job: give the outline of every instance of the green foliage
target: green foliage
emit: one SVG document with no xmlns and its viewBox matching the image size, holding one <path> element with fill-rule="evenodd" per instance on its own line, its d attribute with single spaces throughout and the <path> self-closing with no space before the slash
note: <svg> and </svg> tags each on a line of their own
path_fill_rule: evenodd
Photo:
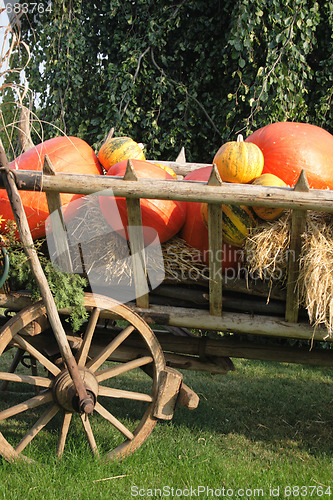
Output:
<svg viewBox="0 0 333 500">
<path fill-rule="evenodd" d="M 61 272 L 49 259 L 45 246 L 45 240 L 35 240 L 35 246 L 39 260 L 43 269 L 56 304 L 59 309 L 64 308 L 71 308 L 71 313 L 69 318 L 73 331 L 77 331 L 87 317 L 86 309 L 83 305 L 84 291 L 86 284 L 86 280 L 79 275 Z M 32 272 L 28 258 L 24 251 L 22 243 L 18 241 L 15 235 L 16 230 L 15 225 L 12 221 L 8 221 L 7 225 L 6 246 L 10 261 L 9 281 L 11 290 L 26 289 L 30 291 L 32 295 L 32 300 L 36 301 L 40 299 L 40 293 L 37 282 Z"/>
<path fill-rule="evenodd" d="M 98 2 L 72 0 L 68 3 L 57 0 L 52 3 L 52 13 L 32 17 L 23 24 L 23 37 L 30 42 L 32 57 L 28 70 L 29 85 L 37 92 L 39 103 L 39 117 L 67 133 L 79 136 L 98 149 L 110 127 L 115 127 L 117 135 L 127 135 L 145 144 L 148 158 L 174 159 L 181 146 L 185 146 L 189 161 L 210 162 L 214 154 L 223 142 L 234 139 L 240 130 L 246 135 L 258 128 L 272 122 L 286 120 L 310 122 L 331 131 L 333 82 L 332 72 L 333 26 L 333 6 L 328 0 L 263 0 L 213 1 L 195 0 L 178 2 L 145 0 L 102 0 Z M 53 126 L 45 127 L 46 138 L 57 134 Z"/>
</svg>

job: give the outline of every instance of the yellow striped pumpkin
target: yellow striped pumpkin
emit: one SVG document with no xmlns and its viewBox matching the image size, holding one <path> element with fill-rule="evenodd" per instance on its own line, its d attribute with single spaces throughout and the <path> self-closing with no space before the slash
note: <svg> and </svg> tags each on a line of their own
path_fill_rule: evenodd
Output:
<svg viewBox="0 0 333 500">
<path fill-rule="evenodd" d="M 222 224 L 222 233 L 223 241 L 237 247 L 241 247 L 243 246 L 251 228 L 255 226 L 257 222 L 255 214 L 250 207 L 226 204 L 222 204 L 223 215 Z M 202 203 L 201 210 L 202 216 L 206 225 L 208 225 L 208 206 L 206 203 Z"/>
<path fill-rule="evenodd" d="M 264 157 L 262 152 L 259 147 L 252 143 L 244 142 L 243 137 L 240 133 L 235 141 L 230 141 L 221 146 L 214 157 L 213 162 L 216 165 L 222 180 L 226 182 L 241 183 L 249 183 L 262 174 L 264 163 Z"/>
<path fill-rule="evenodd" d="M 177 176 L 175 172 L 172 168 L 160 163 L 153 163 L 156 165 L 161 168 L 167 172 L 175 179 L 177 179 Z"/>
<path fill-rule="evenodd" d="M 129 159 L 133 159 L 146 160 L 145 155 L 141 146 L 132 139 L 128 137 L 113 137 L 106 140 L 100 149 L 98 154 L 98 158 L 103 167 L 107 170 L 112 166 L 124 160 Z"/>
<path fill-rule="evenodd" d="M 287 184 L 281 179 L 275 175 L 269 173 L 265 173 L 255 179 L 252 183 L 253 185 L 270 186 L 283 187 L 287 187 Z M 261 219 L 269 221 L 277 219 L 283 213 L 284 209 L 276 207 L 275 208 L 271 207 L 260 207 L 254 206 L 253 209 L 254 211 Z"/>
</svg>

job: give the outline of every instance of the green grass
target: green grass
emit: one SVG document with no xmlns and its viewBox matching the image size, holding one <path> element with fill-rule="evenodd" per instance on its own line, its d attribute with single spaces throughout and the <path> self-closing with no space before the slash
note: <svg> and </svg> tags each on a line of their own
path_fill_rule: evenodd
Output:
<svg viewBox="0 0 333 500">
<path fill-rule="evenodd" d="M 307 486 L 308 490 L 294 490 L 295 495 L 288 498 L 306 498 L 328 498 L 326 487 L 330 486 L 333 497 L 333 382 L 331 369 L 241 360 L 235 360 L 236 371 L 224 376 L 190 372 L 184 372 L 185 382 L 200 395 L 200 405 L 194 412 L 178 407 L 172 422 L 159 422 L 146 442 L 131 456 L 122 461 L 107 463 L 91 457 L 79 423 L 73 429 L 62 460 L 57 460 L 54 455 L 57 427 L 55 422 L 33 442 L 38 459 L 37 465 L 11 464 L 0 460 L 0 499 L 61 499 L 119 499 L 138 498 L 160 497 L 169 498 L 198 498 L 189 496 L 190 488 L 196 494 L 198 486 L 211 489 L 200 494 L 199 498 L 213 498 L 211 490 L 216 490 L 221 498 L 273 498 L 269 488 L 275 488 L 276 498 L 286 498 L 287 487 Z M 136 391 L 146 381 L 137 377 L 133 382 Z M 132 411 L 130 405 L 124 409 L 128 419 L 132 419 Z M 106 443 L 109 437 L 105 428 Z"/>
</svg>

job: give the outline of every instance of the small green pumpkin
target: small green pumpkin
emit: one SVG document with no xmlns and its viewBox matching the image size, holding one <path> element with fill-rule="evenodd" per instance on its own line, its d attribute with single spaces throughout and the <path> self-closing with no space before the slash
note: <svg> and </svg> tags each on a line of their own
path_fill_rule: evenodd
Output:
<svg viewBox="0 0 333 500">
<path fill-rule="evenodd" d="M 255 215 L 251 208 L 247 206 L 243 206 L 224 204 L 222 206 L 223 217 L 222 222 L 222 233 L 223 241 L 237 247 L 241 247 L 243 246 L 251 228 L 257 224 L 257 220 Z M 204 202 L 201 207 L 201 214 L 206 225 L 208 225 L 208 205 Z"/>
</svg>

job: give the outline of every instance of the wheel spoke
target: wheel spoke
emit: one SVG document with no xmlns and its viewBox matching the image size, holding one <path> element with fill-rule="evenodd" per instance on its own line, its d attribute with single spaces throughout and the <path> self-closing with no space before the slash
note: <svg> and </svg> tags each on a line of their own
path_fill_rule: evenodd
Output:
<svg viewBox="0 0 333 500">
<path fill-rule="evenodd" d="M 86 362 L 89 352 L 95 328 L 99 318 L 100 311 L 98 308 L 94 308 L 91 314 L 84 337 L 83 341 L 79 350 L 76 357 L 78 366 L 84 366 Z"/>
<path fill-rule="evenodd" d="M 112 353 L 133 331 L 135 329 L 134 326 L 130 325 L 121 332 L 93 359 L 86 365 L 92 372 L 95 372 Z"/>
<path fill-rule="evenodd" d="M 150 395 L 142 393 L 140 393 L 118 389 L 102 386 L 100 384 L 99 389 L 99 396 L 105 396 L 113 398 L 120 398 L 140 401 L 152 403 L 153 399 Z"/>
<path fill-rule="evenodd" d="M 19 455 L 15 450 L 5 439 L 1 433 L 0 434 L 0 452 L 3 457 L 10 462 L 19 459 Z"/>
<path fill-rule="evenodd" d="M 105 408 L 99 403 L 97 402 L 95 406 L 95 410 L 104 418 L 107 420 L 115 427 L 124 435 L 129 439 L 132 440 L 134 437 L 133 433 L 128 429 L 115 417 Z"/>
<path fill-rule="evenodd" d="M 90 447 L 93 454 L 93 455 L 97 456 L 99 455 L 95 439 L 93 434 L 88 416 L 86 415 L 81 414 L 80 416 L 85 430 Z"/>
<path fill-rule="evenodd" d="M 55 376 L 59 374 L 61 370 L 48 359 L 39 351 L 36 349 L 23 338 L 20 335 L 16 334 L 13 338 L 15 342 L 17 342 L 20 346 L 20 347 L 28 352 L 33 356 L 51 373 Z"/>
<path fill-rule="evenodd" d="M 0 380 L 7 381 L 19 382 L 28 384 L 40 387 L 50 387 L 52 384 L 52 380 L 49 379 L 44 377 L 28 375 L 24 375 L 6 372 L 0 372 Z"/>
<path fill-rule="evenodd" d="M 24 449 L 32 440 L 58 412 L 59 410 L 58 404 L 54 403 L 46 410 L 40 418 L 29 431 L 20 442 L 14 450 L 19 453 L 23 451 Z"/>
<path fill-rule="evenodd" d="M 37 395 L 21 403 L 0 412 L 0 420 L 3 420 L 23 412 L 29 409 L 35 408 L 42 405 L 47 403 L 53 400 L 52 390 L 50 390 L 42 394 Z"/>
<path fill-rule="evenodd" d="M 100 382 L 106 380 L 124 373 L 126 372 L 153 362 L 153 358 L 150 356 L 145 356 L 140 358 L 115 366 L 100 371 L 95 373 L 95 375 L 99 383 Z"/>
<path fill-rule="evenodd" d="M 58 444 L 57 449 L 57 454 L 59 458 L 61 458 L 64 450 L 65 444 L 66 441 L 69 428 L 72 417 L 72 413 L 70 412 L 65 412 L 62 425 L 59 436 Z"/>
</svg>

